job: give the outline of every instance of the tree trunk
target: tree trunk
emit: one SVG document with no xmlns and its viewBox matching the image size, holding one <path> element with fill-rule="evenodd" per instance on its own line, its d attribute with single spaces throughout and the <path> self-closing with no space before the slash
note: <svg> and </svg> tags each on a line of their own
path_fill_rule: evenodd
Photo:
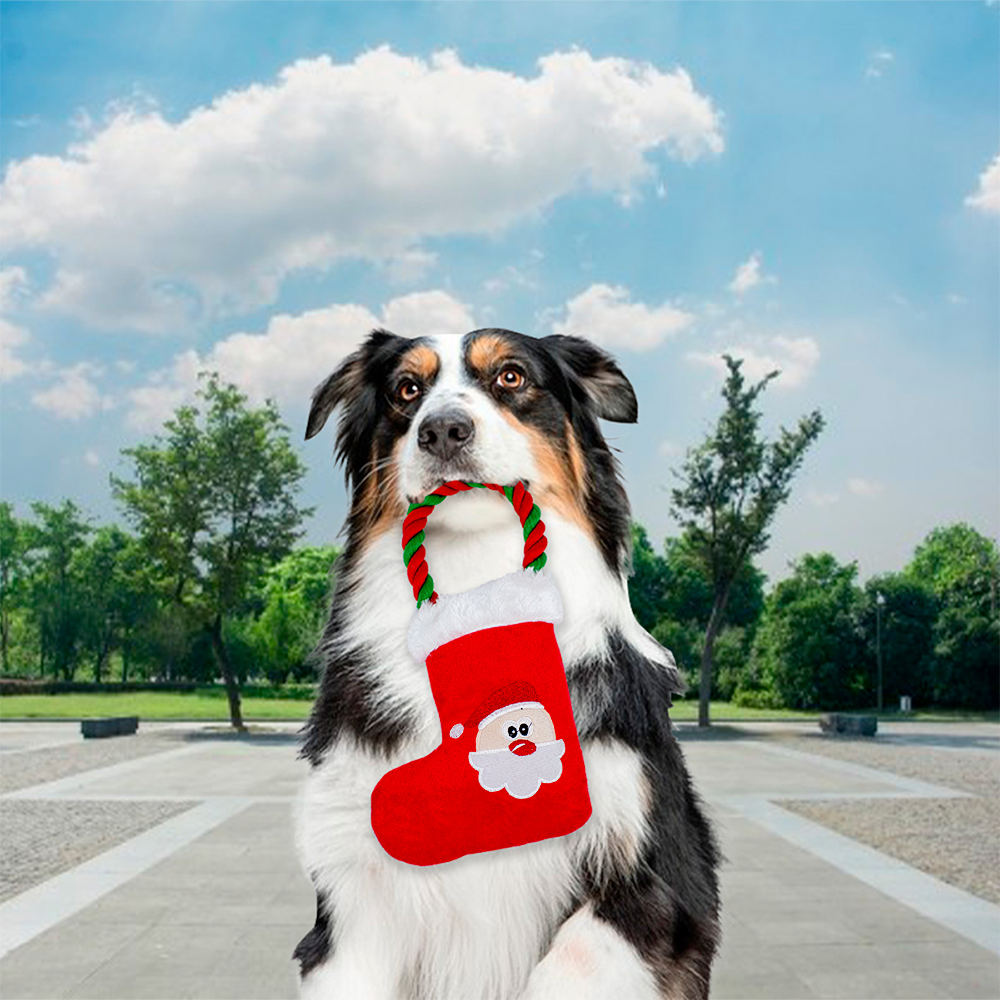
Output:
<svg viewBox="0 0 1000 1000">
<path fill-rule="evenodd" d="M 8 647 L 9 619 L 8 613 L 5 610 L 0 617 L 0 646 L 2 646 L 2 652 L 0 652 L 0 662 L 4 674 L 9 673 L 8 655 Z"/>
<path fill-rule="evenodd" d="M 710 727 L 709 707 L 712 684 L 713 658 L 714 643 L 723 621 L 723 616 L 729 593 L 729 584 L 716 597 L 706 630 L 700 668 L 699 689 L 699 706 L 698 727 Z"/>
<path fill-rule="evenodd" d="M 210 628 L 213 648 L 223 674 L 229 703 L 232 726 L 237 730 L 243 732 L 246 728 L 242 720 L 240 692 L 222 636 L 222 616 L 217 614 Z"/>
</svg>

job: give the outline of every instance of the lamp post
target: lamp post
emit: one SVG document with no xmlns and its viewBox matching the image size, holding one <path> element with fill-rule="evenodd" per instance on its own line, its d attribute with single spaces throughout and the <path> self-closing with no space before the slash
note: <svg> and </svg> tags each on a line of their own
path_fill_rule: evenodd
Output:
<svg viewBox="0 0 1000 1000">
<path fill-rule="evenodd" d="M 882 613 L 886 600 L 884 596 L 881 592 L 876 592 L 876 599 L 877 645 L 877 710 L 880 714 L 883 710 L 883 667 L 881 633 L 881 629 Z"/>
</svg>

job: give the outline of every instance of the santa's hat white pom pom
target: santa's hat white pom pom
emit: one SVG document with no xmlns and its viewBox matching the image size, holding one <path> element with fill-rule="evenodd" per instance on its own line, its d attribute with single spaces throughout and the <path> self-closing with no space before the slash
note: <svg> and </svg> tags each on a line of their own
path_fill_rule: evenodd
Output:
<svg viewBox="0 0 1000 1000">
<path fill-rule="evenodd" d="M 461 736 L 464 730 L 464 726 L 462 723 L 458 723 L 451 728 L 450 733 L 451 738 L 457 738 Z"/>
</svg>

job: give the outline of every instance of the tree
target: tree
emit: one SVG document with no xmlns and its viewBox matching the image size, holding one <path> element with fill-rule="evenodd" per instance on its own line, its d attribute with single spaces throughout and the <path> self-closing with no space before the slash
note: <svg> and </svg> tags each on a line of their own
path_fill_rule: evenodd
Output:
<svg viewBox="0 0 1000 1000">
<path fill-rule="evenodd" d="M 933 688 L 935 635 L 934 630 L 939 607 L 937 599 L 929 587 L 904 573 L 886 573 L 870 579 L 865 585 L 861 624 L 865 637 L 867 666 L 872 705 L 876 703 L 878 650 L 877 595 L 881 594 L 884 600 L 881 616 L 881 632 L 884 704 L 889 705 L 898 702 L 899 695 L 910 695 L 916 704 L 926 706 L 935 700 Z"/>
<path fill-rule="evenodd" d="M 253 625 L 252 634 L 261 659 L 265 663 L 269 679 L 276 685 L 283 684 L 290 673 L 299 680 L 306 674 L 309 655 L 317 639 L 327 612 L 332 585 L 331 569 L 338 554 L 335 547 L 303 547 L 295 550 L 267 571 L 263 584 L 264 607 Z"/>
<path fill-rule="evenodd" d="M 818 409 L 800 420 L 794 431 L 782 428 L 777 441 L 767 442 L 759 434 L 760 413 L 753 406 L 777 371 L 771 372 L 756 384 L 746 388 L 741 369 L 743 361 L 724 355 L 728 373 L 722 392 L 725 408 L 715 428 L 701 445 L 688 451 L 680 476 L 682 485 L 672 491 L 672 513 L 685 530 L 711 584 L 713 598 L 702 651 L 699 691 L 699 726 L 708 726 L 714 642 L 723 624 L 733 582 L 748 559 L 764 551 L 769 540 L 768 529 L 779 507 L 790 497 L 790 482 L 825 423 Z"/>
<path fill-rule="evenodd" d="M 771 692 L 779 704 L 796 709 L 829 709 L 853 707 L 868 703 L 871 697 L 870 676 L 863 658 L 864 642 L 860 619 L 864 603 L 862 592 L 856 583 L 857 564 L 840 565 L 830 553 L 804 556 L 794 564 L 792 576 L 779 582 L 768 597 L 754 647 L 751 675 L 756 688 Z"/>
<path fill-rule="evenodd" d="M 54 675 L 72 681 L 77 666 L 80 646 L 84 628 L 84 585 L 75 556 L 83 548 L 92 529 L 83 518 L 80 510 L 72 501 L 66 500 L 57 508 L 37 501 L 31 505 L 38 522 L 29 525 L 26 544 L 29 550 L 37 550 L 38 555 L 30 581 L 30 610 L 38 625 L 40 644 L 40 666 L 43 675 L 47 664 L 51 663 Z"/>
<path fill-rule="evenodd" d="M 300 534 L 300 524 L 313 511 L 297 506 L 296 498 L 306 469 L 290 445 L 288 430 L 271 400 L 255 410 L 235 385 L 222 383 L 215 373 L 202 373 L 198 398 L 203 406 L 181 406 L 152 443 L 123 451 L 134 464 L 135 479 L 111 478 L 115 495 L 135 524 L 176 606 L 182 608 L 206 630 L 226 686 L 232 725 L 243 730 L 239 685 L 224 635 L 225 620 L 239 612 L 266 568 L 286 555 Z"/>
<path fill-rule="evenodd" d="M 932 697 L 936 704 L 967 707 L 994 708 L 1000 701 L 1000 620 L 997 597 L 1000 557 L 996 541 L 982 535 L 969 525 L 960 523 L 934 529 L 917 548 L 904 574 L 916 584 L 929 588 L 937 598 L 939 609 L 934 625 L 934 655 L 931 681 Z"/>
<path fill-rule="evenodd" d="M 696 671 L 694 664 L 699 663 L 713 603 L 712 586 L 688 534 L 666 539 L 662 556 L 654 550 L 643 527 L 636 524 L 633 528 L 633 573 L 629 581 L 630 602 L 637 619 L 663 645 L 671 650 L 679 667 L 691 678 Z M 725 644 L 724 662 L 713 673 L 713 697 L 731 698 L 750 649 L 763 605 L 764 576 L 748 559 L 739 570 L 731 588 L 726 616 L 729 626 L 719 632 L 714 653 L 718 657 L 721 642 Z"/>
<path fill-rule="evenodd" d="M 15 517 L 11 503 L 0 501 L 0 668 L 6 675 L 10 668 L 10 643 L 13 611 L 23 604 L 28 566 L 28 543 L 29 533 L 25 523 Z"/>
<path fill-rule="evenodd" d="M 634 522 L 631 526 L 632 540 L 632 572 L 628 582 L 628 590 L 631 607 L 637 621 L 648 631 L 652 631 L 663 616 L 665 603 L 667 599 L 667 569 L 663 557 L 658 554 L 650 543 L 647 530 L 640 524 Z"/>
<path fill-rule="evenodd" d="M 128 658 L 134 647 L 136 631 L 149 622 L 156 610 L 156 595 L 141 545 L 117 525 L 98 527 L 89 544 L 79 549 L 74 559 L 74 568 L 81 581 L 83 628 L 81 638 L 82 651 L 89 656 L 93 664 L 95 681 L 100 684 L 105 667 L 113 651 L 120 650 L 123 658 L 122 680 L 127 680 Z"/>
</svg>

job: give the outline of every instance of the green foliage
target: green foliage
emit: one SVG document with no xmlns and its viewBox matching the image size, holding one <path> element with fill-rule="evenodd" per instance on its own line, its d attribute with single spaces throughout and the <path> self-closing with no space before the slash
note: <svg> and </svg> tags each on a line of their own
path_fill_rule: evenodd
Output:
<svg viewBox="0 0 1000 1000">
<path fill-rule="evenodd" d="M 0 669 L 7 674 L 11 668 L 11 654 L 15 629 L 19 632 L 23 622 L 23 613 L 28 586 L 28 575 L 30 567 L 28 558 L 29 542 L 29 533 L 27 525 L 15 517 L 12 505 L 7 502 L 0 502 Z"/>
<path fill-rule="evenodd" d="M 881 594 L 884 600 L 881 615 L 881 638 L 883 669 L 883 702 L 885 706 L 898 705 L 900 695 L 910 695 L 917 706 L 932 703 L 935 671 L 934 630 L 940 604 L 927 586 L 905 573 L 889 573 L 872 578 L 865 584 L 861 620 L 861 627 L 865 642 L 865 658 L 871 706 L 876 704 L 878 622 L 877 595 Z"/>
<path fill-rule="evenodd" d="M 226 622 L 245 609 L 265 570 L 288 553 L 300 533 L 300 524 L 313 511 L 298 506 L 296 498 L 305 469 L 288 440 L 288 431 L 272 401 L 253 409 L 236 386 L 222 383 L 215 374 L 204 374 L 198 395 L 201 407 L 181 406 L 153 442 L 123 451 L 135 467 L 133 479 L 112 477 L 113 492 L 138 530 L 164 593 L 207 631 L 229 694 L 233 725 L 241 728 L 239 679 L 249 668 L 255 643 L 240 627 L 232 626 L 227 642 Z"/>
<path fill-rule="evenodd" d="M 778 372 L 772 372 L 747 389 L 741 370 L 743 362 L 725 355 L 728 374 L 722 393 L 725 406 L 714 430 L 700 446 L 689 450 L 680 475 L 681 485 L 672 492 L 672 513 L 680 524 L 711 585 L 712 607 L 705 634 L 701 666 L 699 724 L 708 726 L 715 640 L 723 624 L 733 583 L 747 560 L 765 550 L 769 539 L 768 529 L 778 509 L 789 498 L 791 481 L 803 461 L 805 453 L 825 426 L 819 410 L 802 418 L 794 430 L 781 429 L 778 439 L 769 443 L 760 435 L 760 412 L 755 408 L 758 398 Z"/>
<path fill-rule="evenodd" d="M 871 693 L 860 622 L 864 596 L 856 583 L 857 564 L 840 565 L 830 553 L 804 556 L 794 564 L 792 577 L 778 583 L 766 600 L 763 617 L 754 644 L 751 668 L 741 689 L 773 692 L 781 705 L 797 709 L 821 709 L 848 708 L 871 704 Z M 739 701 L 749 703 L 744 695 Z"/>
<path fill-rule="evenodd" d="M 26 544 L 33 560 L 27 604 L 36 625 L 40 641 L 40 666 L 43 672 L 50 667 L 55 676 L 65 680 L 72 680 L 76 671 L 87 618 L 85 593 L 87 582 L 83 577 L 76 557 L 83 548 L 92 529 L 73 502 L 67 499 L 58 508 L 39 502 L 31 505 L 37 521 L 27 526 Z"/>
<path fill-rule="evenodd" d="M 328 610 L 329 595 L 332 589 L 331 569 L 338 554 L 334 546 L 296 549 L 268 571 L 264 580 L 263 595 L 264 607 L 252 628 L 259 665 L 274 685 L 283 685 L 290 675 L 298 681 L 314 678 L 315 668 L 308 658 L 317 640 Z"/>
<path fill-rule="evenodd" d="M 996 542 L 982 535 L 965 523 L 934 529 L 916 550 L 904 575 L 916 585 L 928 588 L 936 596 L 939 608 L 933 629 L 934 656 L 927 696 L 936 704 L 959 707 L 993 708 L 1000 704 L 1000 623 L 997 594 L 1000 571 L 1000 556 Z"/>
</svg>

